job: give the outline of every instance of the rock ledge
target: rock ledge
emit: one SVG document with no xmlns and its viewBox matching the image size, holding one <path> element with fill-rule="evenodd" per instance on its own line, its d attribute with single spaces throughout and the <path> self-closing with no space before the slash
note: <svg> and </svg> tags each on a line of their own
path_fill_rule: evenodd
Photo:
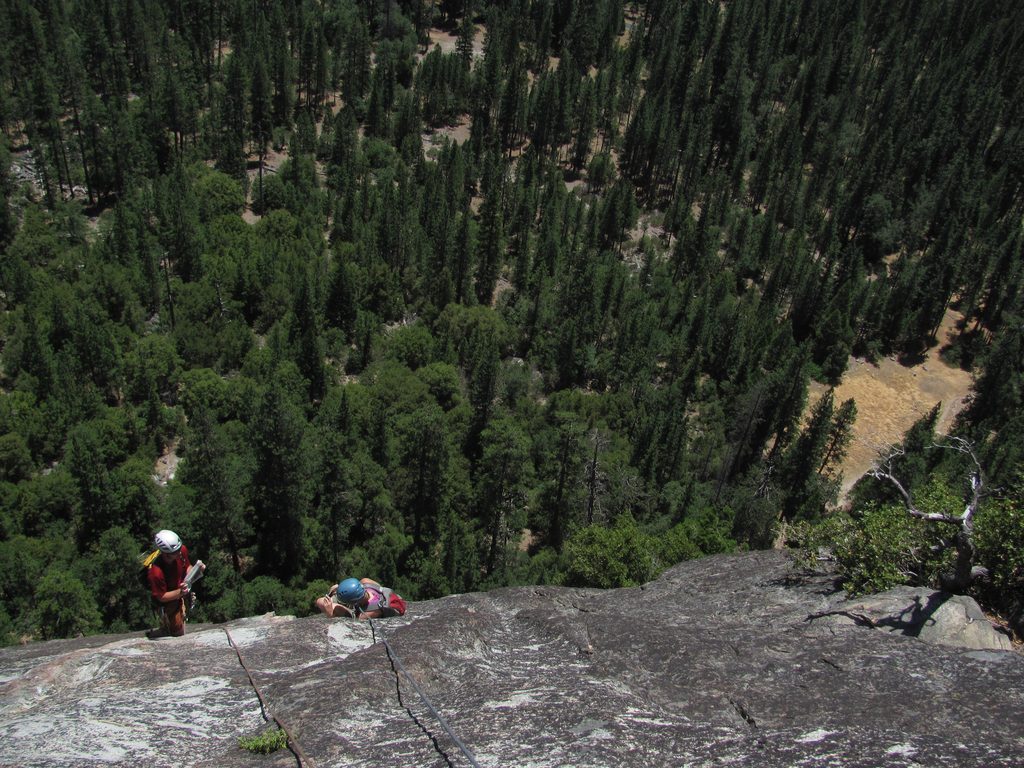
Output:
<svg viewBox="0 0 1024 768">
<path fill-rule="evenodd" d="M 844 766 L 1018 766 L 1024 763 L 1024 655 L 1011 651 L 924 643 L 942 610 L 980 623 L 968 605 L 918 592 L 847 601 L 828 573 L 798 574 L 782 552 L 755 552 L 681 563 L 644 588 L 606 591 L 542 587 L 506 589 L 414 603 L 404 618 L 369 623 L 266 615 L 153 643 L 138 635 L 50 642 L 0 650 L 0 766 L 294 766 L 295 758 L 285 750 L 264 758 L 238 749 L 237 738 L 264 728 L 258 700 L 226 637 L 229 631 L 273 711 L 285 721 L 315 766 L 459 766 L 469 764 L 405 680 L 400 680 L 380 639 L 386 636 L 397 657 L 483 766 L 817 765 Z M 913 625 L 914 604 L 919 618 L 933 604 L 932 617 Z"/>
</svg>

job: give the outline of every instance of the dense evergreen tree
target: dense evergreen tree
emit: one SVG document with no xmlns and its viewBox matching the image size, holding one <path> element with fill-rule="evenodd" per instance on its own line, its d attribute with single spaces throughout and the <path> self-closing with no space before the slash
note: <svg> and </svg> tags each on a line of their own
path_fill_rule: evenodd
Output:
<svg viewBox="0 0 1024 768">
<path fill-rule="evenodd" d="M 251 490 L 253 520 L 261 565 L 265 571 L 286 579 L 301 572 L 305 564 L 306 542 L 303 533 L 303 520 L 309 493 L 303 446 L 304 418 L 281 384 L 276 381 L 265 390 L 258 402 L 251 427 L 251 440 L 255 456 L 255 468 Z M 275 380 L 287 371 L 275 371 Z"/>
</svg>

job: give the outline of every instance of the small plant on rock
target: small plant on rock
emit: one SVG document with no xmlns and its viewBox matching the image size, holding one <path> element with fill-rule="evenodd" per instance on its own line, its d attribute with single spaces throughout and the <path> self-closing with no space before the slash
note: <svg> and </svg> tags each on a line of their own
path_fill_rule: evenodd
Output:
<svg viewBox="0 0 1024 768">
<path fill-rule="evenodd" d="M 284 731 L 279 728 L 271 728 L 258 735 L 246 737 L 241 737 L 238 739 L 239 747 L 248 751 L 260 754 L 269 754 L 287 746 L 287 737 Z"/>
</svg>

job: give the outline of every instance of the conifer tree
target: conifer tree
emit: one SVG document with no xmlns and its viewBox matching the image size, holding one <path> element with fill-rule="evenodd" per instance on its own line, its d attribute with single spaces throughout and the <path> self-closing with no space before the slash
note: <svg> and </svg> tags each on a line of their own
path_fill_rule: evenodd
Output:
<svg viewBox="0 0 1024 768">
<path fill-rule="evenodd" d="M 404 515 L 407 530 L 412 533 L 414 546 L 427 551 L 438 536 L 442 508 L 447 494 L 448 456 L 447 436 L 442 411 L 437 405 L 427 405 L 399 418 L 395 427 L 398 444 L 394 484 L 396 506 Z"/>
<path fill-rule="evenodd" d="M 309 399 L 315 403 L 321 400 L 326 388 L 326 374 L 324 366 L 324 346 L 321 337 L 322 323 L 321 314 L 317 309 L 316 295 L 312 286 L 319 282 L 319 276 L 314 272 L 301 283 L 295 301 L 295 327 L 293 333 L 297 350 L 297 357 L 296 361 L 300 371 L 309 383 Z"/>
<path fill-rule="evenodd" d="M 476 255 L 475 293 L 478 302 L 485 305 L 490 303 L 502 264 L 504 251 L 503 203 L 505 180 L 501 161 L 489 156 L 486 162 L 482 187 L 484 199 L 480 213 L 480 230 Z"/>
<path fill-rule="evenodd" d="M 287 29 L 281 5 L 275 2 L 269 25 L 270 76 L 273 88 L 272 111 L 274 125 L 287 128 L 291 128 L 295 99 L 292 83 L 293 63 L 291 57 L 291 47 L 287 38 Z"/>
<path fill-rule="evenodd" d="M 305 424 L 302 414 L 289 399 L 280 384 L 274 380 L 260 398 L 251 427 L 251 437 L 255 458 L 255 468 L 251 490 L 253 520 L 258 546 L 258 568 L 264 573 L 287 579 L 302 572 L 305 562 L 303 528 L 309 490 L 307 483 L 305 451 L 302 444 Z"/>
<path fill-rule="evenodd" d="M 822 513 L 824 505 L 834 498 L 837 487 L 821 474 L 828 461 L 827 452 L 831 445 L 838 447 L 843 441 L 842 435 L 833 435 L 834 393 L 830 388 L 811 409 L 809 422 L 798 438 L 792 444 L 782 459 L 780 485 L 788 490 L 782 514 L 784 520 L 791 521 L 799 518 L 814 519 Z M 849 429 L 849 425 L 844 417 L 844 428 Z"/>
<path fill-rule="evenodd" d="M 244 180 L 246 167 L 245 154 L 245 143 L 248 135 L 245 98 L 249 89 L 240 55 L 235 54 L 228 58 L 226 70 L 224 88 L 218 100 L 217 119 L 218 123 L 215 127 L 217 134 L 217 142 L 216 153 L 218 161 L 218 168 L 231 176 Z"/>
<path fill-rule="evenodd" d="M 246 496 L 245 490 L 249 484 L 247 456 L 228 445 L 210 410 L 201 404 L 190 416 L 186 457 L 182 468 L 181 481 L 196 491 L 196 507 L 199 512 L 199 528 L 202 539 L 196 542 L 198 551 L 210 551 L 213 546 L 226 552 L 236 573 L 242 570 L 241 551 L 251 537 L 251 525 L 245 514 Z"/>
<path fill-rule="evenodd" d="M 485 536 L 483 561 L 488 576 L 504 565 L 510 548 L 516 545 L 520 533 L 527 519 L 526 499 L 532 476 L 529 460 L 529 442 L 522 430 L 512 419 L 500 418 L 491 423 L 481 432 L 481 454 L 476 473 L 476 495 Z"/>
<path fill-rule="evenodd" d="M 271 83 L 267 72 L 267 68 L 262 52 L 258 51 L 255 56 L 250 93 L 250 137 L 258 156 L 258 185 L 255 197 L 262 201 L 264 168 L 268 144 L 272 136 L 273 120 Z"/>
</svg>

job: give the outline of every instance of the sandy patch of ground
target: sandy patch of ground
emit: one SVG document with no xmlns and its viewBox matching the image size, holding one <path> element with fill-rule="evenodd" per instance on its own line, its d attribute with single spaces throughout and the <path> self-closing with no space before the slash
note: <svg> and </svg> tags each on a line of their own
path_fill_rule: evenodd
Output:
<svg viewBox="0 0 1024 768">
<path fill-rule="evenodd" d="M 639 217 L 636 224 L 627 234 L 627 241 L 631 243 L 639 243 L 643 237 L 653 238 L 663 243 L 667 242 L 668 234 L 663 226 L 664 216 L 660 211 L 646 212 Z"/>
<path fill-rule="evenodd" d="M 254 224 L 263 217 L 253 212 L 251 207 L 254 195 L 257 194 L 259 182 L 259 157 L 257 153 L 248 155 L 246 172 L 248 183 L 248 190 L 246 206 L 242 213 L 242 218 L 250 225 Z M 287 148 L 278 152 L 269 146 L 264 157 L 263 170 L 264 179 L 271 175 L 276 174 L 281 166 L 288 158 Z"/>
<path fill-rule="evenodd" d="M 527 552 L 541 541 L 541 537 L 528 528 L 524 528 L 521 532 L 521 536 L 516 549 L 521 552 Z"/>
<path fill-rule="evenodd" d="M 457 31 L 450 31 L 437 28 L 430 28 L 428 35 L 430 40 L 427 52 L 433 49 L 435 45 L 440 46 L 442 53 L 448 54 L 455 51 L 458 39 Z M 486 30 L 482 25 L 476 25 L 476 29 L 473 44 L 473 58 L 483 57 L 484 42 Z M 422 59 L 422 54 L 417 57 Z"/>
<path fill-rule="evenodd" d="M 946 364 L 939 358 L 939 351 L 956 336 L 956 324 L 962 315 L 948 309 L 938 335 L 939 343 L 930 349 L 924 362 L 914 366 L 905 366 L 890 358 L 881 359 L 877 365 L 851 357 L 849 367 L 835 393 L 836 406 L 851 397 L 856 401 L 858 415 L 853 429 L 854 437 L 841 468 L 843 473 L 842 494 L 846 493 L 862 475 L 870 469 L 877 455 L 878 448 L 885 444 L 898 442 L 909 427 L 938 403 L 942 404 L 937 433 L 946 433 L 962 407 L 972 385 L 972 374 Z M 827 387 L 812 382 L 808 402 L 815 403 Z"/>
<path fill-rule="evenodd" d="M 446 138 L 458 144 L 462 144 L 470 138 L 471 128 L 471 120 L 468 115 L 464 115 L 453 125 L 429 129 L 422 134 L 423 151 L 429 157 L 435 156 Z"/>
<path fill-rule="evenodd" d="M 267 151 L 264 157 L 264 165 L 263 169 L 264 175 L 277 173 L 280 167 L 288 158 L 288 151 L 285 149 L 278 151 L 268 147 Z M 247 156 L 247 173 L 251 181 L 257 179 L 259 170 L 258 167 L 259 156 L 254 153 Z"/>
<path fill-rule="evenodd" d="M 444 54 L 452 53 L 456 49 L 457 36 L 452 32 L 436 28 L 431 28 L 428 33 L 429 39 L 428 54 L 435 46 L 439 46 Z"/>
<path fill-rule="evenodd" d="M 492 295 L 491 306 L 492 308 L 496 307 L 502 294 L 508 291 L 512 290 L 512 285 L 509 280 L 504 277 L 500 277 L 497 281 Z"/>
<path fill-rule="evenodd" d="M 166 486 L 170 480 L 174 478 L 177 468 L 179 462 L 179 458 L 176 452 L 179 442 L 177 439 L 166 447 L 165 451 L 157 460 L 154 469 L 153 480 L 162 486 Z"/>
</svg>

